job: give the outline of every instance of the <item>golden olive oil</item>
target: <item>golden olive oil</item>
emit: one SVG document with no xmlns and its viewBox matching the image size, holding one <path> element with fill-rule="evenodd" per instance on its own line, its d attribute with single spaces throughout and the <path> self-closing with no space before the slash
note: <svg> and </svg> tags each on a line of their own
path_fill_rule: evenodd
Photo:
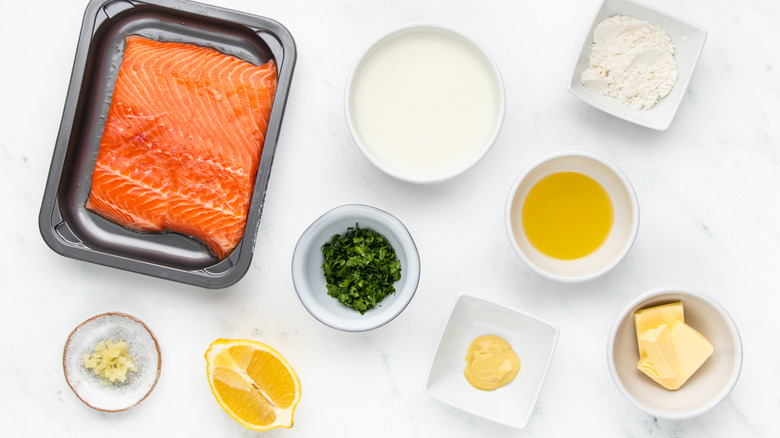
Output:
<svg viewBox="0 0 780 438">
<path fill-rule="evenodd" d="M 591 177 L 575 172 L 559 172 L 543 177 L 530 190 L 523 204 L 521 216 L 525 234 L 532 245 L 544 254 L 557 259 L 572 260 L 584 257 L 598 249 L 605 241 L 613 224 L 613 207 L 608 194 L 604 188 Z"/>
</svg>

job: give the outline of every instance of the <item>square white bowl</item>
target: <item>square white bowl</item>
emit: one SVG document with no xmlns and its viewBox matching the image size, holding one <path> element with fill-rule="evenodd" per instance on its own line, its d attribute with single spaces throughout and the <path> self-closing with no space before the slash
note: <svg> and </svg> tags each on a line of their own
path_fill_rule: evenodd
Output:
<svg viewBox="0 0 780 438">
<path fill-rule="evenodd" d="M 682 100 L 705 43 L 707 32 L 702 28 L 639 3 L 627 0 L 605 0 L 598 11 L 585 38 L 568 87 L 571 94 L 600 110 L 619 118 L 656 130 L 664 130 L 669 127 Z M 667 96 L 661 99 L 651 108 L 647 110 L 635 109 L 614 98 L 589 89 L 580 80 L 581 75 L 587 67 L 591 52 L 594 30 L 601 21 L 615 15 L 623 15 L 643 20 L 665 29 L 675 46 L 674 57 L 678 73 L 677 81 Z"/>
<path fill-rule="evenodd" d="M 559 331 L 555 325 L 523 312 L 498 305 L 472 296 L 461 295 L 456 303 L 444 328 L 426 381 L 425 390 L 432 397 L 462 410 L 498 423 L 517 428 L 525 427 L 532 413 L 543 384 L 557 343 Z M 489 334 L 500 336 L 509 342 L 521 361 L 521 367 L 515 379 L 505 386 L 492 391 L 482 391 L 471 386 L 464 376 L 466 351 L 475 337 Z"/>
</svg>

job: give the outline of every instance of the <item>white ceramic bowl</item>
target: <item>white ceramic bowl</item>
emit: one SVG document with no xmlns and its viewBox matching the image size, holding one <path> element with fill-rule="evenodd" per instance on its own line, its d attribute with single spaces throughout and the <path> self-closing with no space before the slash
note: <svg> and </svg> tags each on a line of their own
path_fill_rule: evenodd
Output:
<svg viewBox="0 0 780 438">
<path fill-rule="evenodd" d="M 335 208 L 324 214 L 303 232 L 295 248 L 292 259 L 292 277 L 295 289 L 303 305 L 313 316 L 324 324 L 336 329 L 347 331 L 364 331 L 377 328 L 389 322 L 402 312 L 414 296 L 420 277 L 420 259 L 416 246 L 410 233 L 398 219 L 386 212 L 366 205 L 350 204 Z M 328 295 L 323 269 L 324 257 L 320 248 L 336 234 L 344 234 L 349 226 L 354 228 L 356 224 L 361 228 L 374 230 L 387 238 L 401 264 L 401 279 L 393 284 L 397 292 L 387 296 L 373 309 L 368 310 L 363 314 Z"/>
<path fill-rule="evenodd" d="M 461 295 L 455 304 L 441 335 L 426 381 L 425 390 L 432 397 L 462 410 L 505 425 L 517 428 L 525 427 L 532 413 L 544 381 L 556 347 L 559 332 L 556 326 L 532 315 L 471 296 Z M 464 376 L 466 352 L 471 342 L 477 337 L 489 334 L 500 336 L 509 342 L 521 361 L 521 367 L 515 379 L 505 386 L 492 391 L 482 391 L 471 386 Z"/>
<path fill-rule="evenodd" d="M 125 410 L 143 401 L 155 387 L 160 375 L 161 367 L 160 349 L 156 338 L 145 324 L 137 318 L 123 313 L 111 312 L 95 316 L 81 323 L 69 336 L 63 352 L 63 367 L 66 381 L 79 399 L 92 408 L 108 412 L 116 412 Z M 126 381 L 113 384 L 104 384 L 96 374 L 83 365 L 83 354 L 92 354 L 98 342 L 104 342 L 108 340 L 113 342 L 124 341 L 127 345 L 129 354 L 138 370 L 128 372 Z"/>
<path fill-rule="evenodd" d="M 537 272 L 549 278 L 566 282 L 577 282 L 593 279 L 609 271 L 625 257 L 634 243 L 639 227 L 639 211 L 638 202 L 632 186 L 627 178 L 614 164 L 599 156 L 584 152 L 563 152 L 543 158 L 530 166 L 518 176 L 509 192 L 505 210 L 505 223 L 510 242 L 525 263 Z M 573 260 L 561 260 L 550 257 L 541 252 L 532 245 L 525 234 L 522 224 L 521 216 L 522 206 L 526 196 L 535 183 L 545 176 L 558 172 L 577 172 L 593 178 L 607 191 L 613 207 L 614 219 L 613 225 L 605 242 L 594 252 L 582 258 Z"/>
<path fill-rule="evenodd" d="M 684 419 L 699 415 L 714 407 L 729 395 L 740 375 L 742 363 L 742 344 L 738 329 L 727 311 L 713 299 L 701 293 L 679 289 L 660 289 L 646 293 L 630 302 L 618 315 L 611 329 L 607 346 L 608 366 L 613 380 L 622 394 L 635 405 L 653 416 L 669 419 Z M 680 389 L 673 391 L 665 389 L 646 376 L 636 368 L 639 357 L 634 319 L 634 314 L 637 310 L 682 300 L 685 322 L 708 339 L 713 346 L 714 352 Z"/>
<path fill-rule="evenodd" d="M 402 180 L 415 183 L 437 183 L 454 177 L 473 167 L 491 148 L 499 133 L 505 113 L 505 94 L 502 80 L 496 64 L 481 45 L 461 33 L 436 25 L 412 25 L 391 32 L 369 47 L 349 74 L 345 96 L 345 112 L 349 130 L 357 146 L 370 162 L 387 174 Z"/>
<path fill-rule="evenodd" d="M 669 127 L 684 96 L 706 40 L 707 32 L 701 28 L 678 18 L 669 15 L 645 5 L 628 0 L 605 0 L 599 9 L 586 35 L 568 86 L 569 91 L 576 97 L 600 110 L 619 118 L 656 130 L 664 130 Z M 603 95 L 584 86 L 579 78 L 587 67 L 591 52 L 594 29 L 601 21 L 615 15 L 622 15 L 644 20 L 665 30 L 675 46 L 674 57 L 678 73 L 677 81 L 669 93 L 651 108 L 647 110 L 634 109 L 612 97 Z"/>
</svg>

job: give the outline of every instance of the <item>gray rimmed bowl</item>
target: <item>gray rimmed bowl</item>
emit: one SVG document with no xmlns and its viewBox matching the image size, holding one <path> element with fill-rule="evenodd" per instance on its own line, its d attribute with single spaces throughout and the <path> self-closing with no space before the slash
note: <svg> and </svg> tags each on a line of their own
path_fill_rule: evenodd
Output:
<svg viewBox="0 0 780 438">
<path fill-rule="evenodd" d="M 370 330 L 383 326 L 399 315 L 410 302 L 416 291 L 420 277 L 420 258 L 412 236 L 400 220 L 385 211 L 367 205 L 350 204 L 337 207 L 325 213 L 311 224 L 302 234 L 297 243 L 293 254 L 291 268 L 294 287 L 301 302 L 310 314 L 325 325 L 339 330 L 356 332 Z M 401 279 L 394 283 L 395 293 L 387 296 L 375 308 L 368 310 L 363 314 L 354 309 L 343 304 L 327 293 L 326 281 L 322 267 L 324 260 L 321 247 L 337 234 L 344 234 L 349 227 L 355 227 L 356 223 L 360 228 L 371 229 L 386 237 L 396 253 L 397 258 L 401 263 Z"/>
</svg>

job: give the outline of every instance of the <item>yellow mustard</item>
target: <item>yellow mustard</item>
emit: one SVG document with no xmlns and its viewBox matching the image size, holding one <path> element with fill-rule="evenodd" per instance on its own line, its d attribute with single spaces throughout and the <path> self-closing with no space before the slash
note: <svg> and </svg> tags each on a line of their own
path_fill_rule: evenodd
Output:
<svg viewBox="0 0 780 438">
<path fill-rule="evenodd" d="M 480 390 L 491 391 L 506 385 L 514 379 L 520 369 L 521 363 L 519 358 L 507 341 L 497 335 L 486 335 L 475 338 L 470 345 L 465 358 L 467 364 L 463 374 L 471 385 Z"/>
</svg>

